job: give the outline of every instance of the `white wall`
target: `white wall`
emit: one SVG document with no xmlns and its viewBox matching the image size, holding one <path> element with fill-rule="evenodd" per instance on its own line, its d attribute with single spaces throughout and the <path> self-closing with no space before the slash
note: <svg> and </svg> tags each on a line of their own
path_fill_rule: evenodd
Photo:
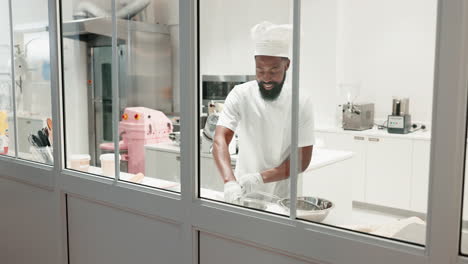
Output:
<svg viewBox="0 0 468 264">
<path fill-rule="evenodd" d="M 355 1 L 337 0 L 312 0 L 302 2 L 301 47 L 301 75 L 300 79 L 301 93 L 313 97 L 317 127 L 335 125 L 336 106 L 345 102 L 347 98 L 339 93 L 338 84 L 345 82 L 360 82 L 361 86 L 359 101 L 369 101 L 376 104 L 376 119 L 385 119 L 391 112 L 392 95 L 410 97 L 410 111 L 413 121 L 431 122 L 436 20 L 436 0 L 398 0 L 394 1 L 382 0 L 359 0 Z M 290 8 L 287 1 L 246 1 L 225 1 L 207 0 L 202 2 L 201 10 L 200 61 L 202 74 L 224 75 L 229 74 L 254 74 L 253 45 L 249 33 L 251 26 L 263 20 L 269 20 L 275 23 L 290 23 Z"/>
<path fill-rule="evenodd" d="M 202 75 L 250 75 L 255 74 L 254 55 L 254 46 L 250 36 L 250 29 L 255 25 L 262 21 L 266 20 L 275 23 L 288 23 L 290 18 L 290 1 L 278 0 L 259 0 L 253 1 L 249 0 L 231 1 L 206 0 L 201 1 L 200 12 L 200 70 Z"/>
<path fill-rule="evenodd" d="M 313 0 L 311 1 L 302 1 L 301 28 L 301 39 L 300 94 L 313 97 L 315 118 L 316 126 L 333 125 L 335 107 L 338 102 L 336 96 L 335 88 L 336 82 L 337 52 L 336 52 L 338 35 L 336 30 L 338 18 L 337 15 L 337 0 Z"/>
<path fill-rule="evenodd" d="M 338 49 L 342 56 L 339 61 L 337 82 L 346 82 L 361 81 L 361 100 L 374 102 L 376 107 L 376 118 L 384 118 L 391 113 L 392 96 L 410 97 L 410 112 L 412 119 L 424 122 L 431 122 L 433 79 L 435 47 L 436 13 L 436 0 L 418 0 L 358 0 L 352 1 L 340 0 L 339 5 L 341 18 L 338 32 L 343 35 Z"/>
</svg>

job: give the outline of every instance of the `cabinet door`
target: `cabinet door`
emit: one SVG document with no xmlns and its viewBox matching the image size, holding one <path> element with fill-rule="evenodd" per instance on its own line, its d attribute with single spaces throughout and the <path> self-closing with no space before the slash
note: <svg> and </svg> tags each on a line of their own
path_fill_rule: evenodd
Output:
<svg viewBox="0 0 468 264">
<path fill-rule="evenodd" d="M 201 167 L 200 174 L 201 172 L 201 181 L 200 183 L 202 188 L 223 192 L 224 184 L 218 171 L 214 160 L 212 157 L 201 157 L 200 161 Z"/>
<path fill-rule="evenodd" d="M 366 176 L 365 163 L 366 137 L 347 134 L 330 133 L 322 132 L 317 132 L 316 134 L 317 138 L 321 138 L 324 142 L 325 146 L 324 147 L 328 149 L 351 151 L 355 154 L 350 161 L 349 170 L 340 172 L 345 175 L 349 175 L 352 179 L 352 194 L 353 200 L 365 202 L 366 201 L 365 192 Z"/>
<path fill-rule="evenodd" d="M 366 194 L 367 202 L 380 205 L 403 209 L 410 209 L 410 192 L 412 161 L 412 142 L 408 139 L 402 139 L 373 137 L 369 137 L 367 143 L 367 154 L 366 175 L 367 179 Z"/>
<path fill-rule="evenodd" d="M 430 141 L 420 140 L 413 140 L 413 162 L 411 191 L 411 210 L 418 211 L 418 212 L 427 213 L 428 193 L 429 179 L 430 157 Z"/>
<path fill-rule="evenodd" d="M 145 153 L 146 157 L 145 168 L 146 176 L 149 177 L 165 180 L 176 182 L 180 182 L 180 155 L 177 153 L 161 151 L 145 149 Z"/>
</svg>

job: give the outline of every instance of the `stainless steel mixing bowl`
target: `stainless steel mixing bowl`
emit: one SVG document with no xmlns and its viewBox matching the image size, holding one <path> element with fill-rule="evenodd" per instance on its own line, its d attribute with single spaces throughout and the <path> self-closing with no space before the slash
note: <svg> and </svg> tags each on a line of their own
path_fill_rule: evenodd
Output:
<svg viewBox="0 0 468 264">
<path fill-rule="evenodd" d="M 334 208 L 334 204 L 330 201 L 322 198 L 317 197 L 305 196 L 297 197 L 297 204 L 296 202 L 297 210 L 297 217 L 299 218 L 316 222 L 322 222 L 328 215 L 330 211 Z M 280 205 L 288 211 L 290 207 L 290 198 L 282 199 L 279 202 Z"/>
</svg>

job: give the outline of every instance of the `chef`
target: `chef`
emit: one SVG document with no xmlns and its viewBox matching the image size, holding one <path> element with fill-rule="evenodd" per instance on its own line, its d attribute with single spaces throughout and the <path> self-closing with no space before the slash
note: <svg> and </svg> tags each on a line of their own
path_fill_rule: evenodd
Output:
<svg viewBox="0 0 468 264">
<path fill-rule="evenodd" d="M 235 86 L 227 97 L 216 127 L 213 148 L 213 155 L 219 172 L 224 182 L 224 198 L 227 203 L 240 203 L 243 197 L 252 192 L 262 192 L 282 198 L 289 198 L 289 177 L 291 134 L 291 122 L 292 88 L 288 83 L 287 74 L 290 67 L 290 45 L 292 37 L 292 25 L 276 25 L 269 22 L 262 22 L 252 28 L 251 33 L 255 46 L 255 52 L 256 80 Z M 314 141 L 314 129 L 311 100 L 300 97 L 299 102 L 299 135 L 298 142 L 300 166 L 301 173 L 307 168 L 311 159 Z M 228 149 L 229 144 L 233 138 L 235 131 L 238 135 L 239 153 L 234 173 L 231 167 L 231 161 Z"/>
</svg>

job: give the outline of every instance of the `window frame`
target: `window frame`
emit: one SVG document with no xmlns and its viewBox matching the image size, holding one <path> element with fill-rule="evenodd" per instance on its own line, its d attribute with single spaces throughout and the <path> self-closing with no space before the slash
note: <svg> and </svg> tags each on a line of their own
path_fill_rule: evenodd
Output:
<svg viewBox="0 0 468 264">
<path fill-rule="evenodd" d="M 198 84 L 198 49 L 196 39 L 198 34 L 197 11 L 197 0 L 179 0 L 180 75 L 181 91 L 185 96 L 181 97 L 181 149 L 181 193 L 177 194 L 147 186 L 138 185 L 113 179 L 108 179 L 65 169 L 63 148 L 63 102 L 61 24 L 61 0 L 49 0 L 49 23 L 51 64 L 52 116 L 54 123 L 54 151 L 54 167 L 7 157 L 0 157 L 1 177 L 6 177 L 48 188 L 59 193 L 62 200 L 65 194 L 83 197 L 129 209 L 141 215 L 155 216 L 178 225 L 183 229 L 181 253 L 185 263 L 196 263 L 197 233 L 201 231 L 240 241 L 244 241 L 289 255 L 322 263 L 347 264 L 378 263 L 384 264 L 405 263 L 468 263 L 468 258 L 459 255 L 459 244 L 466 135 L 467 89 L 468 33 L 468 2 L 463 0 L 444 1 L 438 0 L 437 37 L 435 69 L 432 130 L 427 239 L 426 247 L 422 247 L 322 225 L 270 214 L 199 198 L 197 185 L 199 160 L 198 153 L 198 95 L 192 84 Z M 300 14 L 300 0 L 294 0 L 294 14 Z M 295 15 L 294 20 L 295 29 L 300 19 Z M 294 75 L 294 80 L 297 84 L 298 75 Z M 294 59 L 300 55 L 295 50 Z M 299 37 L 295 30 L 295 39 Z M 446 204 L 454 205 L 447 208 Z"/>
</svg>

